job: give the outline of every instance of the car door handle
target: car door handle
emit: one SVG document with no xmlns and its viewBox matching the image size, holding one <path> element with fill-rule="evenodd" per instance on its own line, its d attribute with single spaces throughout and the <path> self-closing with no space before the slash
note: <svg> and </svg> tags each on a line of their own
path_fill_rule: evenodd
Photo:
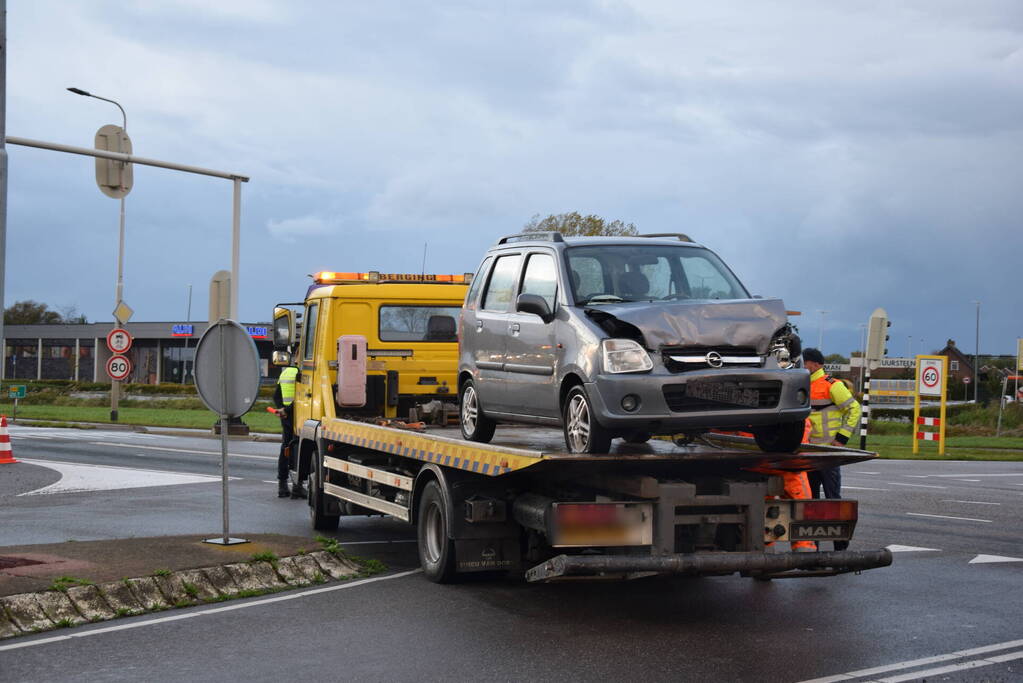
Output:
<svg viewBox="0 0 1023 683">
<path fill-rule="evenodd" d="M 483 321 L 477 321 L 476 324 L 476 332 L 482 332 L 484 327 L 484 325 Z"/>
<path fill-rule="evenodd" d="M 520 324 L 518 323 L 511 323 L 509 326 L 509 330 L 513 333 L 518 333 L 520 330 Z"/>
</svg>

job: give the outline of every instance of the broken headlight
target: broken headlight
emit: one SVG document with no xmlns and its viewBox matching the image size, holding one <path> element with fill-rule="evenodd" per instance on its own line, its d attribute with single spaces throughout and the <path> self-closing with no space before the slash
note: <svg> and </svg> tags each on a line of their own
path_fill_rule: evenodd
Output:
<svg viewBox="0 0 1023 683">
<path fill-rule="evenodd" d="M 786 369 L 795 367 L 799 367 L 802 349 L 800 338 L 796 332 L 796 328 L 789 323 L 776 332 L 769 347 L 768 354 L 774 358 L 780 368 Z"/>
<path fill-rule="evenodd" d="M 623 373 L 648 371 L 652 369 L 653 364 L 646 350 L 636 341 L 628 339 L 607 339 L 602 342 L 603 367 L 607 373 Z"/>
</svg>

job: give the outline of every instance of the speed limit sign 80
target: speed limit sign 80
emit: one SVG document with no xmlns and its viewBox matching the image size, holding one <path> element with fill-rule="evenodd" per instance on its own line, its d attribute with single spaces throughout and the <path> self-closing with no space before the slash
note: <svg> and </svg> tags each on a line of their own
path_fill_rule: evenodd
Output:
<svg viewBox="0 0 1023 683">
<path fill-rule="evenodd" d="M 119 355 L 114 355 L 107 361 L 106 368 L 108 374 L 112 380 L 121 381 L 125 379 L 131 374 L 132 366 L 131 361 L 127 357 Z"/>
</svg>

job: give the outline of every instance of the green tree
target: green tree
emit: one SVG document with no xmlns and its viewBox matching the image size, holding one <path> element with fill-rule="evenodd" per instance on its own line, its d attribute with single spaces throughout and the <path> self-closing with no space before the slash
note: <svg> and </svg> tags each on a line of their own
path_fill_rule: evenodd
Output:
<svg viewBox="0 0 1023 683">
<path fill-rule="evenodd" d="M 4 325 L 44 324 L 58 324 L 62 323 L 77 324 L 84 324 L 88 321 L 83 314 L 79 314 L 75 306 L 62 307 L 61 312 L 51 310 L 46 303 L 41 303 L 31 300 L 25 300 L 14 303 L 4 311 Z"/>
<path fill-rule="evenodd" d="M 837 353 L 832 353 L 825 356 L 825 362 L 828 364 L 849 364 L 849 359 L 842 355 Z"/>
<path fill-rule="evenodd" d="M 625 223 L 620 220 L 608 221 L 601 217 L 593 214 L 584 216 L 577 212 L 557 214 L 551 214 L 541 219 L 539 214 L 534 215 L 524 227 L 524 232 L 536 232 L 557 231 L 563 235 L 576 236 L 612 236 L 635 235 L 639 232 L 633 223 Z"/>
</svg>

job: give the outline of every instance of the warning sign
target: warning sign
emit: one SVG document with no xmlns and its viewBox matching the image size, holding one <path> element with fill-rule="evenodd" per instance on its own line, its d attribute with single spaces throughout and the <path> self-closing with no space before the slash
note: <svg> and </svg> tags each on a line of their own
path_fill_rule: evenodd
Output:
<svg viewBox="0 0 1023 683">
<path fill-rule="evenodd" d="M 943 396 L 943 389 L 944 359 L 933 359 L 921 358 L 919 368 L 918 375 L 919 379 L 918 392 L 921 396 Z"/>
</svg>

